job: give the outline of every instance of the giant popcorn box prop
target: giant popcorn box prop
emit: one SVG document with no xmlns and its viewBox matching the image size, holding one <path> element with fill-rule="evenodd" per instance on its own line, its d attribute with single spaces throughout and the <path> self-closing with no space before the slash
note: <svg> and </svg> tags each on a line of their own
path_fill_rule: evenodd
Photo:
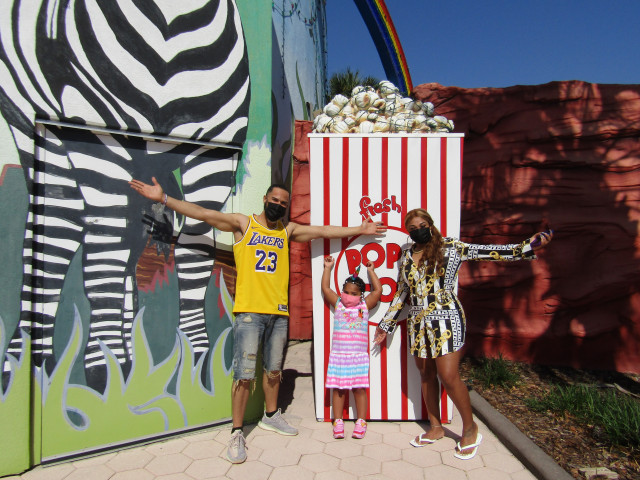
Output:
<svg viewBox="0 0 640 480">
<path fill-rule="evenodd" d="M 310 224 L 356 226 L 369 216 L 375 221 L 381 221 L 389 227 L 385 237 L 360 236 L 346 239 L 314 240 L 311 245 L 313 292 L 314 386 L 317 419 L 328 421 L 331 417 L 331 394 L 324 387 L 331 342 L 333 311 L 324 302 L 320 287 L 324 257 L 331 254 L 336 261 L 330 286 L 339 292 L 343 281 L 359 265 L 363 265 L 360 276 L 368 283 L 365 263 L 372 260 L 383 285 L 382 300 L 377 308 L 371 311 L 369 324 L 370 360 L 369 420 L 410 420 L 428 418 L 421 396 L 419 374 L 407 345 L 406 309 L 401 313 L 398 327 L 382 347 L 373 347 L 372 341 L 376 326 L 384 315 L 396 290 L 397 264 L 401 250 L 411 242 L 403 228 L 404 215 L 411 209 L 421 207 L 429 211 L 443 235 L 459 237 L 461 203 L 462 134 L 350 134 L 345 136 L 333 134 L 309 134 L 311 193 Z M 441 387 L 441 417 L 443 422 L 451 422 L 453 404 Z M 352 395 L 347 404 L 346 419 L 354 415 L 354 403 Z"/>
</svg>

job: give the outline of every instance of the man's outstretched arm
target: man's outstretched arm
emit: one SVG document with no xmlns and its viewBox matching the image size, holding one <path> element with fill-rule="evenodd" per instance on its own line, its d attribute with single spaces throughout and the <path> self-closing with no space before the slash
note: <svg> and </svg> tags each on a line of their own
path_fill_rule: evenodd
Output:
<svg viewBox="0 0 640 480">
<path fill-rule="evenodd" d="M 182 215 L 205 222 L 210 225 L 219 230 L 227 232 L 243 232 L 246 227 L 248 221 L 247 217 L 241 214 L 229 214 L 205 208 L 193 203 L 176 199 L 166 195 L 154 176 L 152 178 L 153 186 L 135 179 L 129 182 L 131 187 L 143 196 L 157 202 L 163 203 L 169 208 Z"/>
<path fill-rule="evenodd" d="M 306 242 L 316 238 L 323 238 L 327 239 L 336 238 L 343 238 L 358 235 L 384 235 L 388 228 L 380 222 L 374 222 L 368 217 L 360 226 L 356 227 L 324 226 L 310 226 L 291 223 L 288 225 L 290 238 L 292 241 L 301 242 Z"/>
</svg>

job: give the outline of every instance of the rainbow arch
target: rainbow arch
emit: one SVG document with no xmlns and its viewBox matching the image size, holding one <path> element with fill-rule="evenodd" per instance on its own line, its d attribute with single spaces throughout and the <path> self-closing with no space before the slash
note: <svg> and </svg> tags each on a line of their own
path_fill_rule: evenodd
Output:
<svg viewBox="0 0 640 480">
<path fill-rule="evenodd" d="M 383 65 L 384 69 L 389 81 L 393 82 L 400 90 L 407 94 L 411 92 L 413 87 L 406 59 L 398 36 L 384 0 L 354 0 L 357 7 L 371 35 Z"/>
</svg>

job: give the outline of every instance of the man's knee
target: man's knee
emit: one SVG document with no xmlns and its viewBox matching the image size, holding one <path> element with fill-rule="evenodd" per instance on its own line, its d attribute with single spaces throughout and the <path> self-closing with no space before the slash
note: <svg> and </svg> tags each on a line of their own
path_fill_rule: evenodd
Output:
<svg viewBox="0 0 640 480">
<path fill-rule="evenodd" d="M 281 382 L 282 380 L 282 371 L 280 370 L 275 370 L 269 371 L 265 370 L 265 374 L 267 378 L 270 383 Z"/>
<path fill-rule="evenodd" d="M 252 391 L 255 387 L 255 379 L 239 379 L 233 381 L 232 388 L 232 396 L 236 396 L 242 392 L 248 391 Z"/>
</svg>

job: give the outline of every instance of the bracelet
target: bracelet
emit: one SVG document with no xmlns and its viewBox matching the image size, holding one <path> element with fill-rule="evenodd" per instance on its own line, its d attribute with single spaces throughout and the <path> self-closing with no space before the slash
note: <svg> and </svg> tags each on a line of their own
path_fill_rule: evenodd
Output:
<svg viewBox="0 0 640 480">
<path fill-rule="evenodd" d="M 166 206 L 168 199 L 168 197 L 166 193 L 164 193 L 164 198 L 162 204 Z"/>
</svg>

